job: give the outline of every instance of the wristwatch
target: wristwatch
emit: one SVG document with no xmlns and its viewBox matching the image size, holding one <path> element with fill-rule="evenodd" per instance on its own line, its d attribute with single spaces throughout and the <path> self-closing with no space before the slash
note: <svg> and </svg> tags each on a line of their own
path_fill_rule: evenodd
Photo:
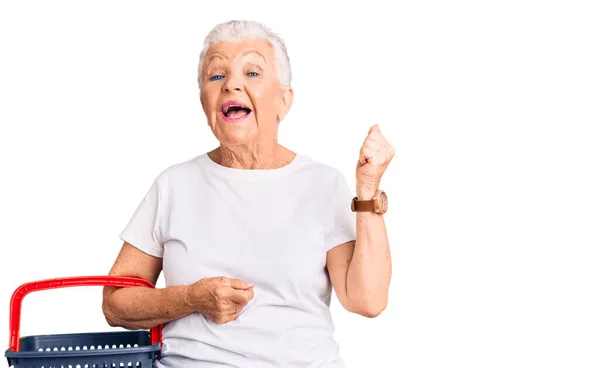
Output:
<svg viewBox="0 0 600 368">
<path fill-rule="evenodd" d="M 353 198 L 351 204 L 351 208 L 352 212 L 374 212 L 378 214 L 383 214 L 387 211 L 388 207 L 388 202 L 386 193 L 382 190 L 378 190 L 375 194 L 373 198 L 369 200 L 358 200 L 358 196 Z"/>
</svg>

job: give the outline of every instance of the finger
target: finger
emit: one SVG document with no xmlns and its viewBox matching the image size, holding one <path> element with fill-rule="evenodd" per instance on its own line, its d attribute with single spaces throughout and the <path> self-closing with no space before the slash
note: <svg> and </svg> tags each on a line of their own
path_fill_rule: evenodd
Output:
<svg viewBox="0 0 600 368">
<path fill-rule="evenodd" d="M 371 157 L 375 154 L 379 152 L 381 147 L 376 142 L 370 141 L 366 141 L 363 145 L 360 150 L 359 160 L 362 165 L 366 164 Z"/>
<path fill-rule="evenodd" d="M 386 156 L 383 154 L 379 153 L 369 159 L 369 163 L 370 163 L 373 165 L 385 165 L 386 163 Z"/>
<path fill-rule="evenodd" d="M 231 314 L 227 317 L 231 316 L 232 320 L 234 320 L 238 318 L 244 311 L 252 305 L 252 301 L 248 303 L 238 303 L 232 304 L 232 309 Z"/>
<path fill-rule="evenodd" d="M 379 151 L 387 150 L 390 145 L 389 144 L 380 132 L 373 132 L 368 135 L 365 139 L 363 145 L 371 144 L 373 145 L 372 147 Z"/>
<path fill-rule="evenodd" d="M 381 133 L 377 132 L 372 132 L 374 133 L 370 133 L 365 139 L 365 142 L 372 141 L 377 143 L 383 146 L 385 146 L 389 144 L 385 138 Z"/>
<path fill-rule="evenodd" d="M 232 322 L 238 318 L 241 311 L 242 311 L 243 307 L 237 307 L 228 315 L 226 317 L 226 323 Z"/>
<path fill-rule="evenodd" d="M 231 322 L 238 318 L 241 308 L 236 309 L 232 308 L 233 309 L 223 311 L 213 319 L 215 323 L 220 324 L 230 323 Z"/>
<path fill-rule="evenodd" d="M 394 150 L 393 146 L 389 145 L 387 147 L 387 151 L 390 156 L 390 159 L 394 157 L 395 155 L 395 148 Z"/>
<path fill-rule="evenodd" d="M 245 290 L 250 288 L 254 286 L 252 283 L 249 283 L 242 280 L 241 279 L 231 278 L 230 281 L 230 286 L 235 289 L 241 290 Z"/>
<path fill-rule="evenodd" d="M 373 140 L 368 140 L 364 142 L 362 147 L 360 148 L 363 149 L 368 148 L 375 151 L 379 152 L 380 151 L 385 147 L 378 142 Z"/>
<path fill-rule="evenodd" d="M 233 289 L 232 292 L 229 297 L 229 300 L 234 303 L 246 305 L 254 296 L 254 293 L 252 289 L 244 290 L 237 290 Z"/>
<path fill-rule="evenodd" d="M 396 154 L 391 144 L 379 133 L 375 132 L 370 134 L 364 141 L 363 146 L 372 148 L 379 152 L 386 152 L 388 156 L 392 157 Z"/>
<path fill-rule="evenodd" d="M 360 163 L 364 165 L 365 164 L 373 159 L 377 153 L 377 151 L 370 147 L 365 146 L 361 149 L 359 159 Z"/>
</svg>

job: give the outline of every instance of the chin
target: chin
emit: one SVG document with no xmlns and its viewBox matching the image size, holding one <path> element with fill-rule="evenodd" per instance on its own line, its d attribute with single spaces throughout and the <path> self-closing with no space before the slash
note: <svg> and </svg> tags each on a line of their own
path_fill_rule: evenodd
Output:
<svg viewBox="0 0 600 368">
<path fill-rule="evenodd" d="M 230 146 L 247 145 L 257 140 L 259 131 L 258 124 L 254 116 L 249 117 L 249 118 L 239 122 L 233 123 L 226 121 L 217 115 L 211 124 L 212 129 L 220 142 Z M 269 130 L 264 125 L 261 130 L 266 133 L 265 129 Z"/>
<path fill-rule="evenodd" d="M 248 132 L 244 130 L 237 130 L 239 131 L 222 132 L 219 138 L 218 136 L 220 142 L 233 146 L 238 145 L 243 145 L 253 141 L 253 137 L 255 136 L 254 132 Z"/>
</svg>

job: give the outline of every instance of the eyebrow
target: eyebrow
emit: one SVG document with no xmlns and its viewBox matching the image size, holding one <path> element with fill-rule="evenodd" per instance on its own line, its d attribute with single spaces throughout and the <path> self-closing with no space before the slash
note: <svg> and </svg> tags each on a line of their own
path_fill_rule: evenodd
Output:
<svg viewBox="0 0 600 368">
<path fill-rule="evenodd" d="M 256 54 L 262 58 L 265 63 L 266 63 L 266 60 L 264 56 L 259 52 L 255 50 L 249 50 L 247 51 L 242 55 L 245 56 L 252 53 Z"/>
<path fill-rule="evenodd" d="M 204 70 L 202 74 L 204 75 L 206 72 L 206 68 L 207 70 L 210 65 L 212 68 L 212 60 L 219 58 L 217 59 L 227 60 L 227 58 L 222 55 L 218 53 L 214 53 L 210 55 L 209 55 L 207 59 L 206 58 L 205 66 Z M 255 54 L 261 57 L 266 64 L 266 58 L 259 52 L 256 50 L 252 49 L 243 53 L 242 56 L 245 56 L 249 54 Z M 253 64 L 257 67 L 262 70 L 262 69 L 259 65 Z"/>
<path fill-rule="evenodd" d="M 249 65 L 250 65 L 257 68 L 258 69 L 262 72 L 263 71 L 264 71 L 263 67 L 262 67 L 259 65 L 255 63 L 249 63 Z"/>
<path fill-rule="evenodd" d="M 216 53 L 209 56 L 204 63 L 203 72 L 204 75 L 207 71 L 207 69 L 214 67 L 214 63 L 213 60 L 216 59 L 226 60 L 227 59 L 223 56 L 217 53 Z"/>
<path fill-rule="evenodd" d="M 212 60 L 212 59 L 216 58 L 227 59 L 224 56 L 218 53 L 214 53 L 212 54 L 208 57 L 207 62 Z"/>
</svg>

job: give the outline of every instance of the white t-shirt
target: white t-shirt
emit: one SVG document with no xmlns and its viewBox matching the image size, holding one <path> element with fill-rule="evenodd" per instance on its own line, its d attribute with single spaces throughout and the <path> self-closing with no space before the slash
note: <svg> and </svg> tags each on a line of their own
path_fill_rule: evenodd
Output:
<svg viewBox="0 0 600 368">
<path fill-rule="evenodd" d="M 163 269 L 166 286 L 190 284 L 207 277 L 224 276 L 254 283 L 255 296 L 235 321 L 218 325 L 197 312 L 164 325 L 162 358 L 155 367 L 239 367 L 332 368 L 345 367 L 333 336 L 334 328 L 329 308 L 332 290 L 326 267 L 326 251 L 356 238 L 355 216 L 349 207 L 352 195 L 346 179 L 339 170 L 301 154 L 285 167 L 266 170 L 250 170 L 230 168 L 217 164 L 205 153 L 187 161 L 170 166 L 158 176 L 121 235 L 121 239 L 151 255 L 163 258 Z"/>
</svg>

